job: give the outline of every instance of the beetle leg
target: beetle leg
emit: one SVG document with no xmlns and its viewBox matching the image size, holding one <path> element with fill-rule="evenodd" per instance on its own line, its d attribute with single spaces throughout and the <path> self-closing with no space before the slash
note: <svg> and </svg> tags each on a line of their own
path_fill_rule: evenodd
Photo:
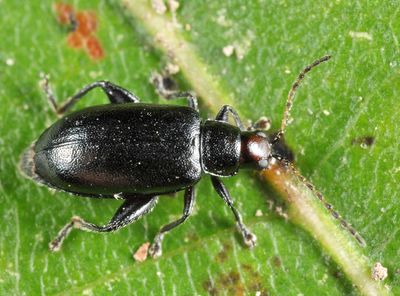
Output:
<svg viewBox="0 0 400 296">
<path fill-rule="evenodd" d="M 123 88 L 112 83 L 107 81 L 100 81 L 94 82 L 86 86 L 79 91 L 74 95 L 68 99 L 59 107 L 56 101 L 54 94 L 49 84 L 49 79 L 46 75 L 42 83 L 42 87 L 51 106 L 56 113 L 56 114 L 61 115 L 67 111 L 90 91 L 95 88 L 99 87 L 105 92 L 109 99 L 112 104 L 129 103 L 138 103 L 139 99 L 136 95 Z"/>
<path fill-rule="evenodd" d="M 245 130 L 240 118 L 238 114 L 235 109 L 228 105 L 224 105 L 220 110 L 217 115 L 215 119 L 221 121 L 228 122 L 228 114 L 230 113 L 233 117 L 234 120 L 238 128 L 243 131 Z"/>
<path fill-rule="evenodd" d="M 184 206 L 183 213 L 182 217 L 177 220 L 162 227 L 158 234 L 155 237 L 152 245 L 149 250 L 149 254 L 154 258 L 161 256 L 162 252 L 162 242 L 165 234 L 174 228 L 178 226 L 184 222 L 188 218 L 192 212 L 195 201 L 195 195 L 193 186 L 186 188 L 184 196 Z"/>
<path fill-rule="evenodd" d="M 125 196 L 125 198 L 131 198 L 125 201 L 116 212 L 108 224 L 100 226 L 90 223 L 77 216 L 72 217 L 71 221 L 62 228 L 55 239 L 49 244 L 50 251 L 59 251 L 64 240 L 74 228 L 91 232 L 110 232 L 115 231 L 135 221 L 152 210 L 156 204 L 159 196 L 145 196 L 135 195 L 133 196 Z"/>
<path fill-rule="evenodd" d="M 175 92 L 166 96 L 166 99 L 170 100 L 173 99 L 182 98 L 186 98 L 188 102 L 189 107 L 195 109 L 196 111 L 200 110 L 198 108 L 198 104 L 197 97 L 191 93 L 189 92 Z"/>
<path fill-rule="evenodd" d="M 214 176 L 211 176 L 212 183 L 214 187 L 217 192 L 223 199 L 228 206 L 229 206 L 233 213 L 235 217 L 239 230 L 243 236 L 244 242 L 247 246 L 251 248 L 255 246 L 256 240 L 257 239 L 255 235 L 249 231 L 245 225 L 243 223 L 241 215 L 233 205 L 233 201 L 231 196 L 227 189 L 220 179 Z"/>
</svg>

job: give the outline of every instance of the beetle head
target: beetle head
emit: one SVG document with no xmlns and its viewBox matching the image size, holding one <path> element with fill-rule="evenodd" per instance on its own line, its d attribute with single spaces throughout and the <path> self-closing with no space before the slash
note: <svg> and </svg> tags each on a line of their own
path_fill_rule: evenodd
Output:
<svg viewBox="0 0 400 296">
<path fill-rule="evenodd" d="M 240 161 L 241 167 L 245 168 L 258 169 L 266 169 L 270 164 L 273 158 L 271 141 L 267 135 L 260 131 L 246 131 L 241 133 L 241 146 Z"/>
</svg>

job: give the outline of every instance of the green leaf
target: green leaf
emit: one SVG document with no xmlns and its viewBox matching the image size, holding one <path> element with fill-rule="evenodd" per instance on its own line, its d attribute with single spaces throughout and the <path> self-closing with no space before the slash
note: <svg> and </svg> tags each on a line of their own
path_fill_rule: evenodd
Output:
<svg viewBox="0 0 400 296">
<path fill-rule="evenodd" d="M 3 0 L 0 4 L 0 25 L 3 32 L 0 45 L 0 212 L 2 233 L 0 239 L 0 295 L 68 294 L 161 295 L 223 294 L 320 295 L 348 295 L 360 293 L 351 285 L 355 282 L 342 271 L 341 265 L 318 237 L 314 240 L 297 219 L 287 221 L 277 213 L 281 210 L 292 218 L 291 204 L 284 204 L 274 189 L 258 181 L 251 172 L 241 171 L 238 176 L 225 180 L 246 223 L 258 237 L 258 246 L 251 251 L 244 247 L 236 231 L 231 213 L 213 190 L 207 176 L 197 186 L 197 204 L 193 218 L 165 237 L 163 258 L 136 263 L 130 255 L 143 243 L 152 239 L 161 226 L 180 216 L 183 204 L 181 192 L 174 197 L 163 197 L 154 211 L 140 221 L 114 234 L 102 235 L 73 231 L 59 253 L 51 254 L 46 245 L 73 214 L 99 224 L 107 222 L 119 205 L 119 201 L 84 199 L 53 191 L 22 178 L 17 169 L 20 155 L 55 119 L 38 85 L 40 72 L 49 74 L 59 102 L 93 80 L 107 79 L 134 91 L 144 102 L 163 103 L 148 80 L 151 72 L 162 69 L 166 59 L 162 51 L 152 49 L 152 44 L 158 45 L 156 32 L 150 30 L 145 18 L 130 19 L 136 8 L 122 9 L 117 1 L 86 1 L 78 5 L 79 10 L 94 10 L 99 20 L 99 27 L 96 33 L 105 50 L 105 58 L 95 63 L 82 51 L 70 49 L 66 44 L 67 29 L 57 23 L 51 1 L 31 2 L 27 5 Z M 297 167 L 335 207 L 364 237 L 368 245 L 362 252 L 355 246 L 351 254 L 365 254 L 361 261 L 380 262 L 388 268 L 389 276 L 383 283 L 394 295 L 399 293 L 398 257 L 400 216 L 398 206 L 400 163 L 397 141 L 400 137 L 398 98 L 400 68 L 398 39 L 400 28 L 397 2 L 340 3 L 257 1 L 201 2 L 187 1 L 177 10 L 177 22 L 183 26 L 174 30 L 191 44 L 186 56 L 175 56 L 179 63 L 187 62 L 193 74 L 205 72 L 213 78 L 208 82 L 199 74 L 196 81 L 183 67 L 178 81 L 188 89 L 193 89 L 201 95 L 201 109 L 205 116 L 213 117 L 222 104 L 231 103 L 245 119 L 255 120 L 264 115 L 271 118 L 275 129 L 279 127 L 288 90 L 297 73 L 310 62 L 325 54 L 333 54 L 333 60 L 312 72 L 299 90 L 292 113 L 294 120 L 287 130 L 286 139 L 296 155 Z M 99 91 L 89 95 L 76 108 L 105 103 L 105 96 Z M 233 45 L 244 58 L 223 55 L 223 47 Z M 360 147 L 359 139 L 366 135 L 375 138 L 372 146 Z M 322 223 L 329 223 L 329 215 L 324 215 Z M 258 209 L 264 214 L 260 217 L 254 215 Z M 141 8 L 142 1 L 137 1 L 136 9 Z M 160 16 L 169 20 L 170 14 Z"/>
</svg>

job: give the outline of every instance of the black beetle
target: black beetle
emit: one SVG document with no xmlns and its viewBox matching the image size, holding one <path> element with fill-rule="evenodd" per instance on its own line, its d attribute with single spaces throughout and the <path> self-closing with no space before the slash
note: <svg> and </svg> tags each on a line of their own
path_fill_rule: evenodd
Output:
<svg viewBox="0 0 400 296">
<path fill-rule="evenodd" d="M 305 73 L 318 64 L 329 59 L 329 55 L 318 60 L 302 71 L 290 92 L 281 129 L 273 140 L 260 131 L 246 131 L 236 111 L 229 106 L 224 106 L 219 112 L 214 120 L 201 121 L 197 108 L 197 99 L 189 93 L 179 93 L 173 97 L 187 97 L 190 107 L 180 106 L 145 104 L 139 103 L 139 98 L 125 89 L 106 81 L 95 82 L 85 87 L 59 108 L 45 79 L 44 89 L 53 108 L 57 114 L 63 114 L 92 89 L 100 87 L 107 95 L 112 104 L 90 107 L 70 114 L 60 119 L 46 130 L 23 155 L 20 166 L 25 175 L 50 187 L 78 195 L 99 198 L 113 198 L 125 200 L 108 224 L 101 227 L 88 222 L 79 217 L 73 217 L 49 245 L 52 251 L 59 250 L 64 239 L 73 228 L 96 232 L 110 232 L 125 226 L 151 211 L 156 204 L 159 195 L 185 190 L 183 216 L 177 220 L 164 226 L 156 236 L 149 252 L 154 258 L 161 255 L 164 234 L 184 222 L 191 214 L 195 200 L 194 187 L 203 174 L 209 174 L 215 189 L 232 211 L 245 244 L 251 247 L 255 245 L 256 236 L 249 231 L 242 221 L 241 215 L 233 205 L 233 200 L 220 178 L 236 175 L 240 167 L 256 169 L 267 169 L 273 160 L 280 159 L 279 155 L 275 155 L 273 147 L 282 136 L 287 123 L 294 93 Z M 229 113 L 233 116 L 236 126 L 227 123 Z"/>
</svg>

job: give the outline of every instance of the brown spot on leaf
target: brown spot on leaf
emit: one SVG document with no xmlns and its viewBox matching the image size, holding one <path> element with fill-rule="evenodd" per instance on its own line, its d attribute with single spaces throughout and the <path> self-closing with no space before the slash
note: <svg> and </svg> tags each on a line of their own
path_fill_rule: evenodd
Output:
<svg viewBox="0 0 400 296">
<path fill-rule="evenodd" d="M 242 282 L 239 273 L 235 271 L 232 271 L 227 274 L 221 274 L 218 278 L 214 279 L 214 283 L 209 279 L 203 283 L 203 288 L 211 295 L 221 295 L 223 294 L 239 296 L 245 295 L 245 290 Z"/>
<path fill-rule="evenodd" d="M 246 282 L 241 278 L 240 274 L 236 271 L 231 271 L 228 273 L 221 274 L 216 277 L 213 277 L 213 280 L 209 279 L 203 282 L 202 286 L 206 292 L 210 295 L 233 295 L 238 296 L 247 295 L 255 295 L 266 296 L 270 294 L 266 291 L 268 290 L 263 287 L 263 281 L 260 274 L 249 264 L 241 264 L 242 269 L 242 273 L 246 274 L 245 276 Z"/>
<path fill-rule="evenodd" d="M 230 244 L 224 242 L 222 250 L 217 254 L 217 261 L 222 262 L 226 261 L 226 259 L 228 259 L 230 254 L 231 248 Z"/>
<path fill-rule="evenodd" d="M 276 256 L 275 255 L 272 259 L 273 265 L 278 268 L 281 268 L 282 264 L 280 257 Z"/>
<path fill-rule="evenodd" d="M 53 6 L 57 16 L 58 22 L 62 25 L 66 25 L 70 27 L 70 31 L 67 36 L 67 43 L 69 47 L 76 49 L 83 49 L 92 60 L 99 60 L 104 58 L 104 51 L 99 40 L 97 38 L 95 34 L 98 24 L 96 13 L 92 11 L 78 11 L 71 5 L 63 3 L 57 3 Z"/>
</svg>

